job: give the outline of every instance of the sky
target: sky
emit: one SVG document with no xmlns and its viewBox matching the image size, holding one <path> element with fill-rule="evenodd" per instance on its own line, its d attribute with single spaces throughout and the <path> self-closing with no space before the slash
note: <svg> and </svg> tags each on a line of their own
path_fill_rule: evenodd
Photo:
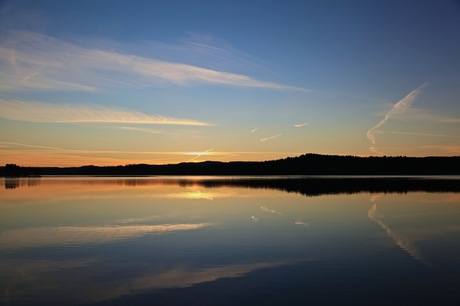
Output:
<svg viewBox="0 0 460 306">
<path fill-rule="evenodd" d="M 451 0 L 299 1 L 233 1 L 67 0 L 11 0 L 0 2 L 0 164 L 13 163 L 24 166 L 61 166 L 146 164 L 162 164 L 206 161 L 253 161 L 277 159 L 309 153 L 368 156 L 460 156 L 460 1 Z"/>
</svg>

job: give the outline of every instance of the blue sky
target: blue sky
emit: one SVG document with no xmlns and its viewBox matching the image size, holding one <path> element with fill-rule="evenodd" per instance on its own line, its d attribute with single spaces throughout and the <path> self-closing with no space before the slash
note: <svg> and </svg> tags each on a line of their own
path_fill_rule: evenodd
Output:
<svg viewBox="0 0 460 306">
<path fill-rule="evenodd" d="M 168 163 L 209 160 L 261 160 L 287 157 L 307 153 L 367 155 L 460 155 L 460 3 L 455 1 L 113 1 L 2 1 L 0 8 L 0 163 L 59 166 L 92 164 L 105 165 L 136 163 Z"/>
</svg>

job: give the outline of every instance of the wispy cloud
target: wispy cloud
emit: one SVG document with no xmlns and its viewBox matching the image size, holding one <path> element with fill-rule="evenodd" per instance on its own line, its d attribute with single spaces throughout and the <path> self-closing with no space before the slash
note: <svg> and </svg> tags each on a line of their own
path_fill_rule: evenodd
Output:
<svg viewBox="0 0 460 306">
<path fill-rule="evenodd" d="M 263 142 L 274 139 L 283 135 L 284 134 L 281 133 L 277 134 L 273 136 L 268 137 L 260 139 L 260 142 Z"/>
<path fill-rule="evenodd" d="M 258 129 L 259 128 L 255 128 L 251 130 L 251 133 L 253 133 L 257 131 Z"/>
<path fill-rule="evenodd" d="M 150 115 L 139 112 L 102 106 L 90 105 L 52 104 L 32 101 L 10 100 L 0 100 L 0 109 L 1 107 L 0 117 L 11 120 L 15 120 L 31 122 L 66 123 L 111 123 L 134 124 L 182 125 L 207 126 L 211 124 L 195 120 L 174 118 L 157 115 Z"/>
<path fill-rule="evenodd" d="M 401 100 L 394 104 L 392 108 L 387 112 L 382 120 L 377 124 L 369 130 L 367 132 L 367 138 L 371 141 L 372 145 L 376 145 L 376 139 L 380 129 L 388 120 L 404 114 L 411 105 L 424 86 L 426 86 L 427 82 L 411 92 Z M 373 151 L 377 152 L 372 146 L 370 150 L 374 149 Z"/>
<path fill-rule="evenodd" d="M 298 225 L 307 227 L 311 226 L 309 224 L 300 220 L 298 220 L 293 223 L 296 225 Z"/>
<path fill-rule="evenodd" d="M 143 46 L 147 47 L 146 52 L 151 53 L 151 49 L 155 51 L 155 56 L 162 60 L 166 61 L 181 62 L 190 64 L 195 66 L 211 68 L 215 70 L 224 71 L 233 70 L 231 71 L 246 70 L 251 67 L 258 70 L 263 69 L 264 64 L 258 59 L 235 48 L 227 42 L 212 35 L 194 32 L 188 32 L 185 36 L 181 38 L 176 42 L 154 42 L 150 41 L 143 44 L 138 47 L 142 52 Z"/>
<path fill-rule="evenodd" d="M 301 124 L 294 124 L 293 126 L 297 128 L 298 128 L 311 124 L 309 123 L 303 123 Z"/>
<path fill-rule="evenodd" d="M 306 89 L 273 82 L 258 80 L 246 75 L 209 69 L 181 63 L 160 60 L 131 53 L 125 53 L 117 52 L 103 46 L 95 46 L 87 47 L 55 38 L 32 32 L 16 31 L 4 35 L 0 45 L 0 90 L 7 92 L 21 90 L 45 90 L 98 91 L 104 88 L 123 87 L 148 87 L 154 85 L 164 84 L 185 85 L 193 83 L 262 88 L 281 90 L 300 90 L 305 91 Z"/>
<path fill-rule="evenodd" d="M 159 131 L 146 128 L 134 127 L 126 126 L 122 126 L 118 128 L 122 130 L 124 130 L 138 132 L 142 132 L 152 134 L 160 134 L 161 132 Z"/>
</svg>

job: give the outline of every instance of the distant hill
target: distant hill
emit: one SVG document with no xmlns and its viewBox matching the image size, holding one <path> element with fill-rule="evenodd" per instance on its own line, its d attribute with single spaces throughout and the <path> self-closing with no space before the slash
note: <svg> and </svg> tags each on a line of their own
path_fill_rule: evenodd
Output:
<svg viewBox="0 0 460 306">
<path fill-rule="evenodd" d="M 12 164 L 0 168 L 0 176 L 17 176 L 59 175 L 143 176 L 148 175 L 460 175 L 460 156 L 450 157 L 406 157 L 402 156 L 396 157 L 366 157 L 310 154 L 305 154 L 300 156 L 260 162 L 221 162 L 211 161 L 192 163 L 185 163 L 162 165 L 156 165 L 140 164 L 120 166 L 89 166 L 60 168 L 56 167 L 22 167 Z"/>
</svg>

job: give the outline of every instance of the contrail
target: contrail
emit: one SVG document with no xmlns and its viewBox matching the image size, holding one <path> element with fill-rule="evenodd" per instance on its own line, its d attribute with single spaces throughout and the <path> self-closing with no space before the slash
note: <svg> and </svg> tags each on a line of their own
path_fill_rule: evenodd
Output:
<svg viewBox="0 0 460 306">
<path fill-rule="evenodd" d="M 193 158 L 187 161 L 189 162 L 194 160 L 209 152 L 213 150 L 214 149 L 209 149 L 207 150 L 203 152 L 202 152 Z"/>
<path fill-rule="evenodd" d="M 376 145 L 376 134 L 378 133 L 378 129 L 384 125 L 388 120 L 404 113 L 411 105 L 424 86 L 428 85 L 426 83 L 411 92 L 402 99 L 395 104 L 393 106 L 385 115 L 383 119 L 376 125 L 367 131 L 367 138 L 371 141 L 372 145 Z"/>
<path fill-rule="evenodd" d="M 280 133 L 278 134 L 277 134 L 273 136 L 268 137 L 260 139 L 261 142 L 266 142 L 264 141 L 270 140 L 281 136 L 284 135 Z"/>
</svg>

